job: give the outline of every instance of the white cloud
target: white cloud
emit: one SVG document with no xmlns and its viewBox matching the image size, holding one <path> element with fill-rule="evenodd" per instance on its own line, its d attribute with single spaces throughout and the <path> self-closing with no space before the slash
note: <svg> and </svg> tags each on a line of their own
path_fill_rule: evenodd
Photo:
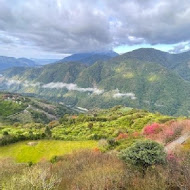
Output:
<svg viewBox="0 0 190 190">
<path fill-rule="evenodd" d="M 11 87 L 13 85 L 20 85 L 26 87 L 35 87 L 40 86 L 40 83 L 39 82 L 35 83 L 30 82 L 26 80 L 25 81 L 21 81 L 12 79 L 5 79 L 0 83 L 2 83 L 8 86 L 9 87 Z"/>
<path fill-rule="evenodd" d="M 21 81 L 11 79 L 9 80 L 5 80 L 4 83 L 8 86 L 16 85 L 20 85 L 21 83 Z"/>
<path fill-rule="evenodd" d="M 186 41 L 188 42 L 182 42 L 176 45 L 171 49 L 168 51 L 171 53 L 175 53 L 173 54 L 177 53 L 180 53 L 185 52 L 190 50 L 190 41 Z"/>
<path fill-rule="evenodd" d="M 52 83 L 44 84 L 42 87 L 42 88 L 57 89 L 65 88 L 69 90 L 70 91 L 88 92 L 91 92 L 98 95 L 103 93 L 104 91 L 105 90 L 101 90 L 97 88 L 83 88 L 79 87 L 75 84 L 71 83 L 67 84 L 69 83 L 55 82 L 50 82 Z"/>
<path fill-rule="evenodd" d="M 1 47 L 12 48 L 8 50 L 21 52 L 22 46 L 27 51 L 38 50 L 43 52 L 66 53 L 75 53 L 99 50 L 110 49 L 116 46 L 125 45 L 130 45 L 146 43 L 151 44 L 174 44 L 182 42 L 190 41 L 190 5 L 188 0 L 148 0 L 144 1 L 140 0 L 99 0 L 95 1 L 87 0 L 26 0 L 0 0 L 0 41 Z M 26 47 L 32 47 L 31 49 Z"/>
<path fill-rule="evenodd" d="M 129 97 L 130 98 L 133 100 L 137 99 L 134 93 L 131 92 L 127 93 L 120 93 L 118 89 L 114 90 L 117 92 L 112 96 L 115 98 Z"/>
<path fill-rule="evenodd" d="M 78 87 L 77 84 L 72 83 L 54 82 L 49 83 L 45 84 L 39 83 L 40 82 L 35 83 L 28 81 L 27 80 L 23 81 L 12 79 L 6 79 L 2 77 L 0 83 L 7 86 L 7 88 L 9 88 L 13 86 L 18 87 L 16 86 L 25 87 L 35 87 L 47 89 L 64 89 L 64 88 L 70 91 L 87 92 L 92 93 L 96 95 L 100 95 L 104 93 L 104 89 L 92 88 L 86 88 Z M 133 92 L 121 93 L 119 93 L 121 92 L 117 89 L 112 92 L 108 92 L 112 94 L 113 98 L 118 98 L 127 97 L 131 99 L 131 100 L 135 100 L 137 99 L 134 93 Z"/>
<path fill-rule="evenodd" d="M 105 91 L 97 88 L 83 88 L 79 87 L 75 84 L 71 83 L 53 82 L 45 84 L 39 83 L 40 82 L 35 83 L 28 81 L 27 80 L 23 81 L 12 79 L 8 79 L 4 78 L 1 74 L 1 84 L 5 85 L 9 88 L 13 86 L 22 86 L 27 88 L 28 87 L 36 87 L 50 89 L 60 89 L 64 88 L 70 91 L 88 92 L 90 92 L 94 94 L 99 95 L 103 93 Z"/>
</svg>

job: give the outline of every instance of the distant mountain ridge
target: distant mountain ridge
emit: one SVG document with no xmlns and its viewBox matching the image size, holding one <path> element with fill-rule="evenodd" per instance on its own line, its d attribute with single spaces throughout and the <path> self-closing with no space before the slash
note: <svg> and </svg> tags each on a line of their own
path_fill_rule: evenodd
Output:
<svg viewBox="0 0 190 190">
<path fill-rule="evenodd" d="M 29 59 L 25 58 L 17 58 L 19 59 L 12 57 L 0 56 L 0 71 L 15 67 L 32 67 L 36 66 L 36 63 L 33 61 Z"/>
<path fill-rule="evenodd" d="M 42 66 L 47 64 L 51 64 L 56 62 L 60 60 L 61 59 L 43 59 L 31 58 L 31 60 L 35 62 L 37 65 L 41 65 Z"/>
<path fill-rule="evenodd" d="M 103 52 L 96 52 L 84 53 L 74 54 L 70 56 L 66 57 L 63 59 L 57 62 L 60 62 L 58 63 L 65 62 L 79 62 L 89 65 L 91 65 L 97 61 L 105 61 L 110 59 L 119 55 L 119 54 L 115 53 L 117 52 L 111 51 L 107 51 Z"/>
<path fill-rule="evenodd" d="M 78 62 L 90 65 L 96 62 L 97 61 L 105 61 L 117 56 L 119 55 L 115 52 L 111 51 L 106 51 L 108 52 L 98 52 L 84 53 L 74 54 L 65 58 L 60 60 L 58 59 L 41 59 L 33 58 L 29 59 L 25 58 L 16 58 L 12 57 L 0 56 L 0 72 L 5 70 L 8 69 L 16 67 L 39 67 L 45 65 L 57 63 L 70 62 Z"/>
<path fill-rule="evenodd" d="M 108 60 L 99 60 L 92 64 L 84 64 L 80 62 L 63 62 L 52 64 L 39 68 L 23 68 L 25 69 L 16 68 L 10 69 L 4 72 L 0 83 L 0 87 L 13 92 L 24 93 L 30 93 L 50 100 L 63 102 L 68 105 L 76 106 L 86 108 L 92 108 L 96 107 L 105 108 L 112 107 L 116 105 L 122 105 L 130 107 L 146 109 L 152 111 L 158 111 L 164 114 L 175 115 L 184 115 L 188 116 L 190 112 L 190 53 L 188 52 L 180 54 L 171 54 L 153 49 L 139 49 L 112 58 Z"/>
</svg>

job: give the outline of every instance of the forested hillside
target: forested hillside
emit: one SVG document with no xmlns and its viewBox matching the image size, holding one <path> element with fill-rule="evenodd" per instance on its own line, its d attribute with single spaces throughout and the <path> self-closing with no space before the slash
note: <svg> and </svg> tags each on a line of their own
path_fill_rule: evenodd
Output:
<svg viewBox="0 0 190 190">
<path fill-rule="evenodd" d="M 53 120 L 55 120 L 65 114 L 74 113 L 75 111 L 63 105 L 56 104 L 52 104 L 44 100 L 40 100 L 35 98 L 22 96 L 18 94 L 4 93 L 0 92 L 0 122 L 11 124 L 18 123 L 33 123 L 31 122 L 47 123 Z"/>
</svg>

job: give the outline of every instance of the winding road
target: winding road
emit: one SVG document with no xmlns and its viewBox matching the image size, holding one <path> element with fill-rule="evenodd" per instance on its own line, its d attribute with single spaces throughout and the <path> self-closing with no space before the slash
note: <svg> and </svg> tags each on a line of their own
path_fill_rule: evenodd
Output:
<svg viewBox="0 0 190 190">
<path fill-rule="evenodd" d="M 167 145 L 166 145 L 164 149 L 166 152 L 174 150 L 176 146 L 181 145 L 182 144 L 190 138 L 190 132 L 189 132 L 185 134 L 180 137 Z"/>
</svg>

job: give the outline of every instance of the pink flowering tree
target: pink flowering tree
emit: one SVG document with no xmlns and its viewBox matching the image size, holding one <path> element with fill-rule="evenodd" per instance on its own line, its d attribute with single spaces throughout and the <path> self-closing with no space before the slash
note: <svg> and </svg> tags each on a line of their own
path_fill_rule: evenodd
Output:
<svg viewBox="0 0 190 190">
<path fill-rule="evenodd" d="M 149 125 L 144 128 L 143 134 L 147 136 L 149 135 L 156 134 L 159 132 L 160 132 L 161 129 L 160 124 L 156 123 L 152 123 L 154 124 Z"/>
</svg>

